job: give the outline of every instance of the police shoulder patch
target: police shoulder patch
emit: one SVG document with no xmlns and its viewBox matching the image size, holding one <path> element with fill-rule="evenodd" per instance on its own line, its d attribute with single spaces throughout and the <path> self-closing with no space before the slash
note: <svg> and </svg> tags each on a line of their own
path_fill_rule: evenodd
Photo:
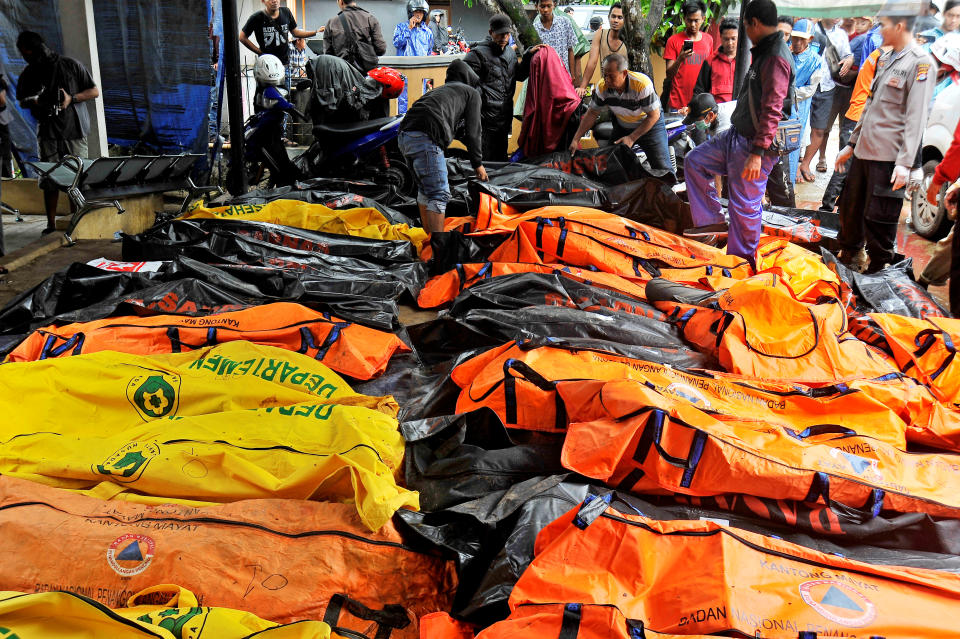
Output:
<svg viewBox="0 0 960 639">
<path fill-rule="evenodd" d="M 915 81 L 921 82 L 927 79 L 930 67 L 930 64 L 926 63 L 919 63 L 916 68 L 916 72 Z"/>
</svg>

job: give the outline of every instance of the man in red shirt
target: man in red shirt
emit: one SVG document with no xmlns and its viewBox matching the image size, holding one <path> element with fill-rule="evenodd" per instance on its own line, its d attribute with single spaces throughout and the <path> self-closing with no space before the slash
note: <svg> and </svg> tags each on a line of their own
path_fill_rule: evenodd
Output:
<svg viewBox="0 0 960 639">
<path fill-rule="evenodd" d="M 694 94 L 694 88 L 703 63 L 713 52 L 713 40 L 709 34 L 700 32 L 700 28 L 704 24 L 705 6 L 701 0 L 688 0 L 682 5 L 685 27 L 683 32 L 675 34 L 668 39 L 665 49 L 666 73 L 665 86 L 671 87 L 667 107 L 675 111 L 687 106 Z"/>
<path fill-rule="evenodd" d="M 726 18 L 721 24 L 719 30 L 721 45 L 703 64 L 694 88 L 694 96 L 704 93 L 711 93 L 718 104 L 731 101 L 733 88 L 738 34 L 738 24 L 736 20 Z"/>
</svg>

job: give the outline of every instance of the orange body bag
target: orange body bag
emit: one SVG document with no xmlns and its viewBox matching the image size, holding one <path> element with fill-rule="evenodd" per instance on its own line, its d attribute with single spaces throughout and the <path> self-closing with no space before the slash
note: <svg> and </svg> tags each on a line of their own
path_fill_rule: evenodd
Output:
<svg viewBox="0 0 960 639">
<path fill-rule="evenodd" d="M 800 631 L 816 632 L 820 636 L 880 636 L 892 639 L 953 637 L 956 633 L 951 620 L 960 603 L 960 575 L 914 568 L 872 565 L 812 550 L 784 541 L 707 521 L 660 521 L 609 507 L 602 498 L 595 498 L 548 525 L 537 538 L 535 558 L 516 584 L 510 596 L 511 620 L 530 616 L 525 607 L 560 602 L 613 607 L 624 617 L 642 624 L 645 632 L 690 635 L 735 632 L 772 639 L 796 639 Z M 510 635 L 484 634 L 484 638 Z"/>
<path fill-rule="evenodd" d="M 376 612 L 392 611 L 393 637 L 416 638 L 418 616 L 449 607 L 457 583 L 452 563 L 407 547 L 391 522 L 372 533 L 360 520 L 353 505 L 302 500 L 250 500 L 201 508 L 169 504 L 153 506 L 96 499 L 18 479 L 0 476 L 0 554 L 6 558 L 0 565 L 0 589 L 28 592 L 66 590 L 79 593 L 112 607 L 123 606 L 132 594 L 159 583 L 176 583 L 196 594 L 203 605 L 241 609 L 279 623 L 330 618 L 331 624 L 366 632 L 376 628 L 376 619 L 352 618 L 350 599 Z M 332 615 L 330 605 L 342 610 Z"/>
<path fill-rule="evenodd" d="M 311 356 L 339 373 L 365 381 L 382 373 L 395 353 L 409 352 L 410 348 L 394 334 L 343 321 L 295 303 L 280 302 L 236 311 L 206 316 L 159 315 L 146 317 L 126 316 L 38 329 L 7 356 L 9 362 L 31 361 L 110 350 L 119 352 L 144 355 L 182 352 L 232 341 L 245 341 L 277 347 Z"/>
</svg>

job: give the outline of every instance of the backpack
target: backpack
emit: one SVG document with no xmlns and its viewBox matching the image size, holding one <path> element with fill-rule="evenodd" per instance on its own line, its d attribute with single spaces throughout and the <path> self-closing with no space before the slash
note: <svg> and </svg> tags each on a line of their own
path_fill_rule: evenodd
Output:
<svg viewBox="0 0 960 639">
<path fill-rule="evenodd" d="M 376 53 L 372 45 L 368 42 L 362 41 L 352 29 L 341 11 L 338 16 L 344 32 L 345 44 L 344 50 L 339 55 L 354 66 L 358 68 L 361 72 L 366 73 L 379 65 L 379 57 Z"/>
</svg>

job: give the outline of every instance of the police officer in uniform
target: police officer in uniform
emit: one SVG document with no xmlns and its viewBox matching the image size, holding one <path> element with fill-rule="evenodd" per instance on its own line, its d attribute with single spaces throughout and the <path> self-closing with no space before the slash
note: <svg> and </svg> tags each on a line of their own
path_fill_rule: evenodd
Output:
<svg viewBox="0 0 960 639">
<path fill-rule="evenodd" d="M 867 273 L 877 272 L 896 260 L 895 252 L 898 223 L 912 169 L 918 167 L 918 153 L 935 85 L 936 71 L 931 58 L 913 38 L 912 33 L 916 17 L 925 12 L 925 3 L 914 0 L 888 0 L 879 13 L 883 43 L 894 48 L 878 60 L 876 72 L 863 113 L 846 146 L 837 157 L 836 170 L 843 173 L 845 161 L 853 157 L 844 188 L 839 201 L 841 261 L 851 266 L 864 241 L 870 262 Z"/>
</svg>

